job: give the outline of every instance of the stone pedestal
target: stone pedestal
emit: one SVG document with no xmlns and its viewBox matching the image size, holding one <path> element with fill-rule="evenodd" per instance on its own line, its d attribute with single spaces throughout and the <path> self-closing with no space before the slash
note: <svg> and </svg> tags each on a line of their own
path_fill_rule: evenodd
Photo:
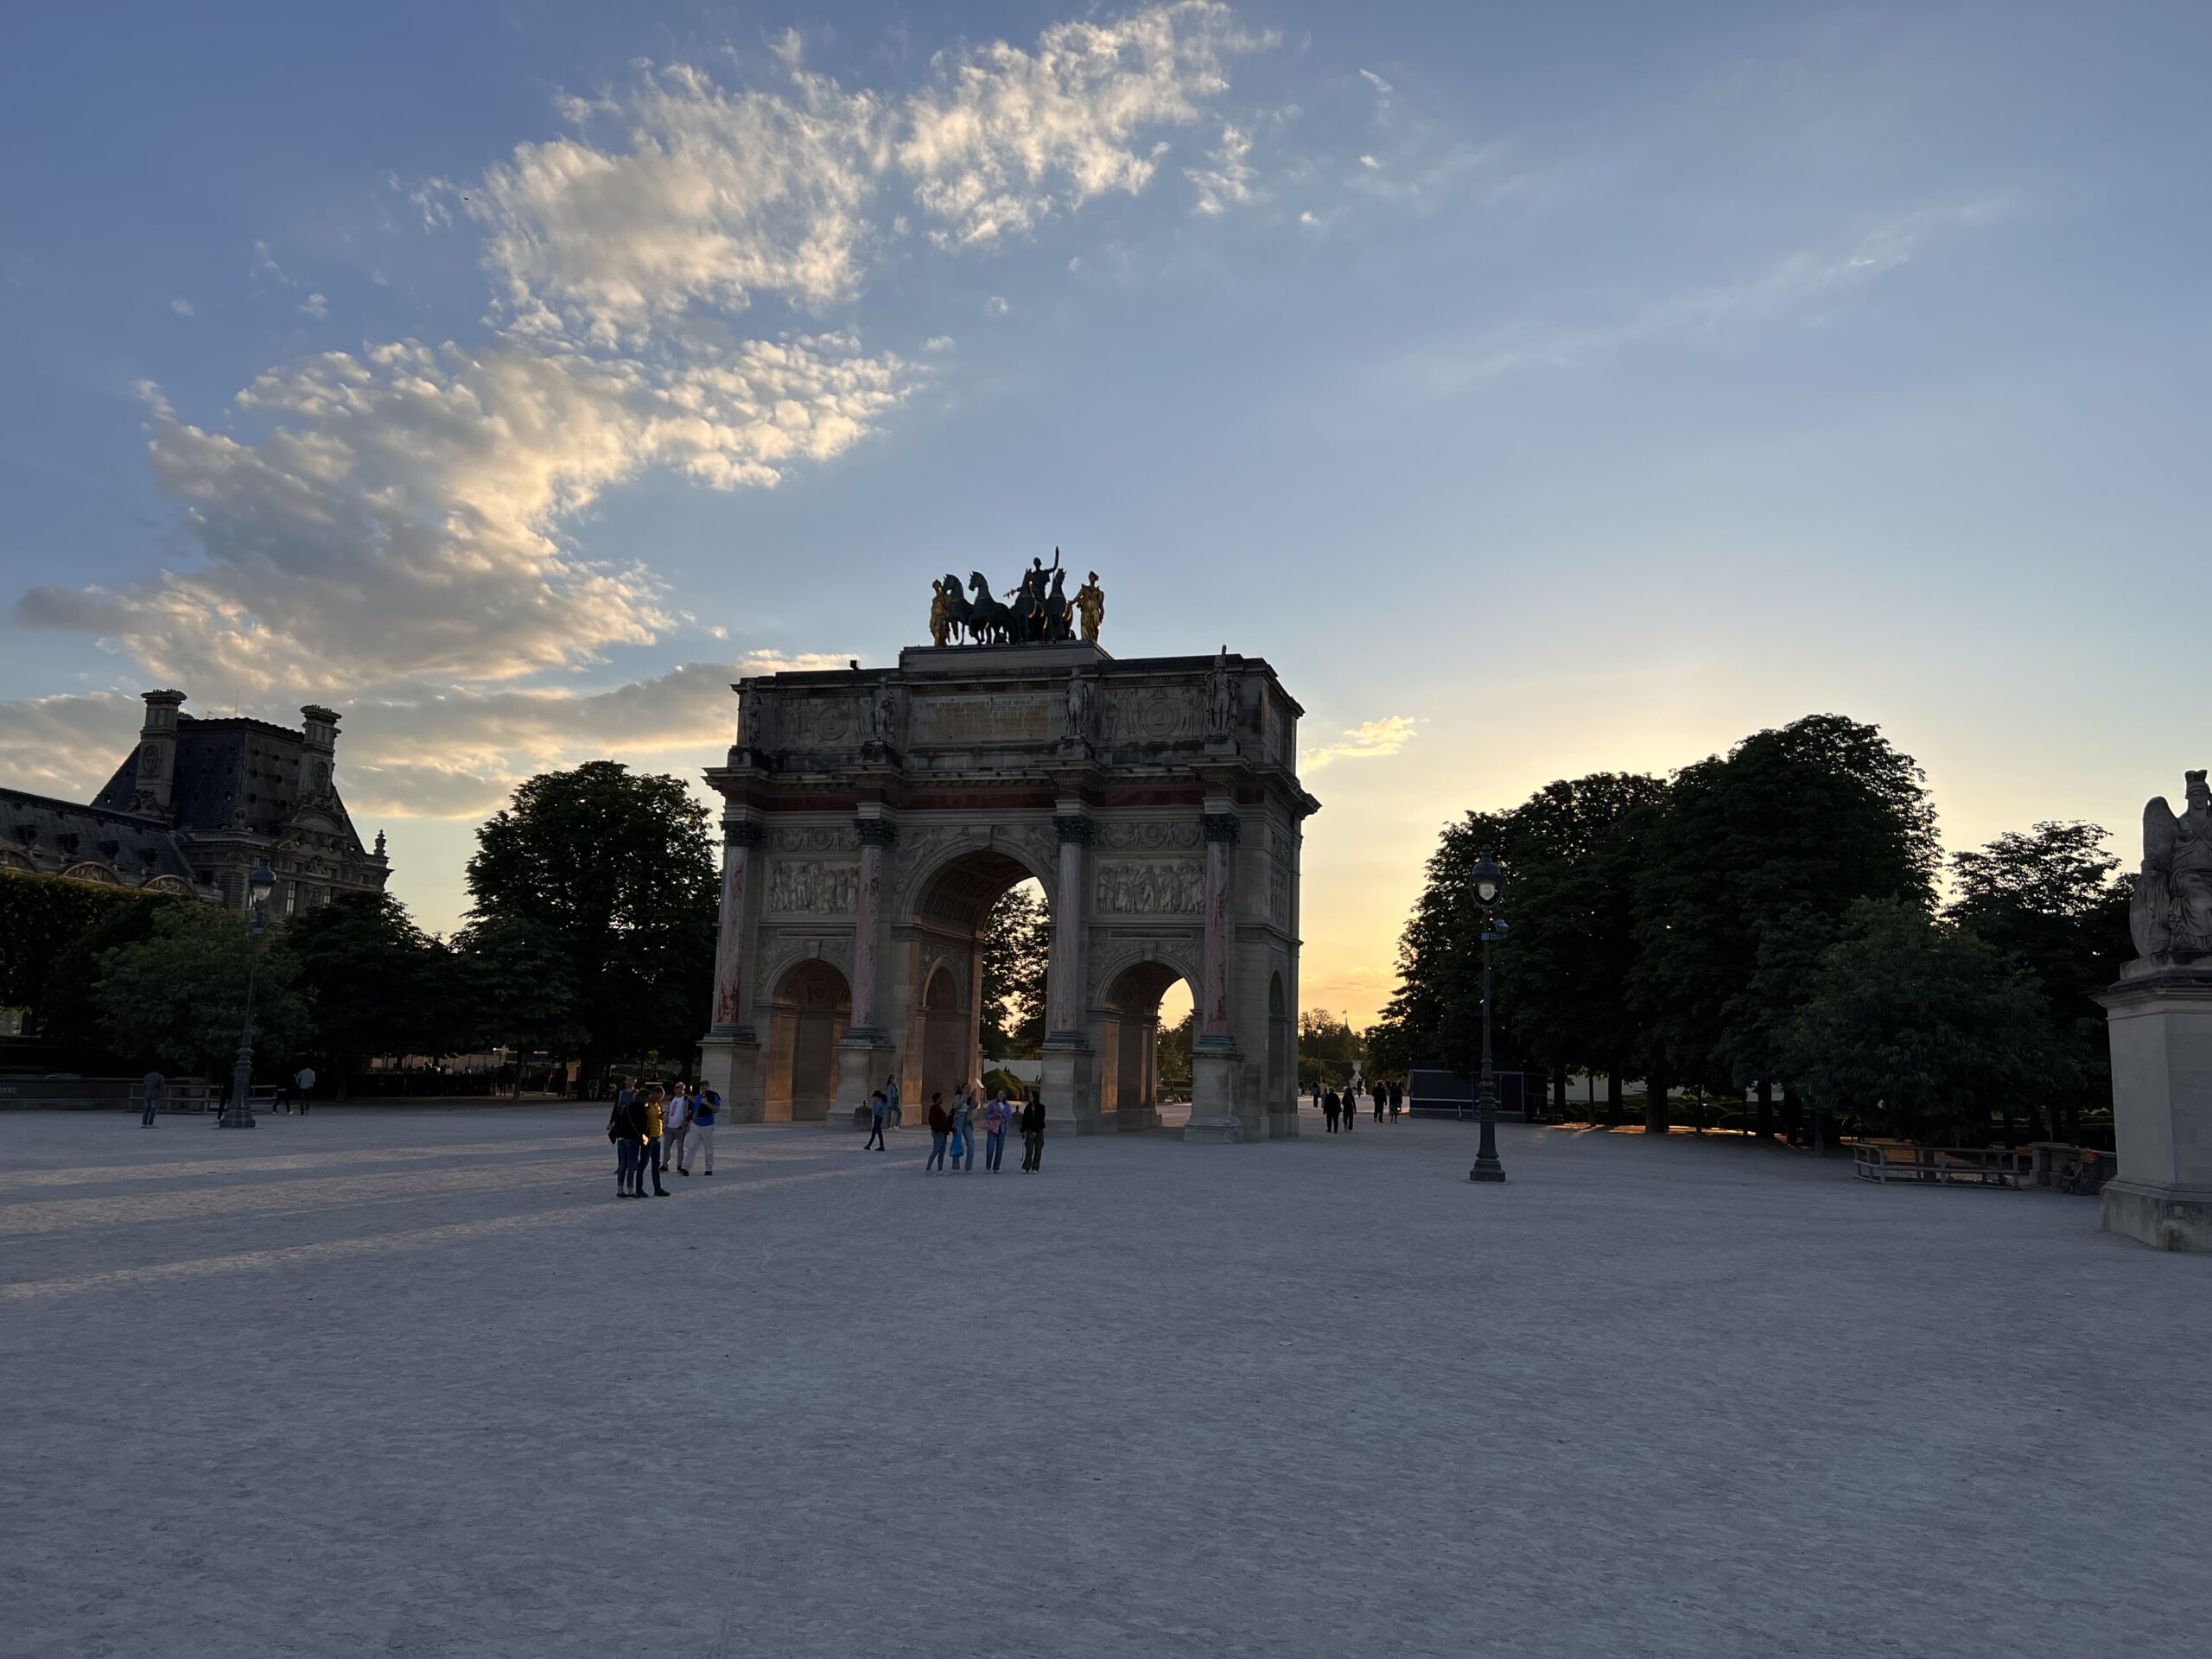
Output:
<svg viewBox="0 0 2212 1659">
<path fill-rule="evenodd" d="M 1040 1086 L 1048 1115 L 1046 1132 L 1051 1133 L 1056 1125 L 1063 1131 L 1083 1135 L 1098 1134 L 1103 1127 L 1096 1103 L 1095 1055 L 1086 1045 L 1048 1039 L 1043 1051 Z"/>
<path fill-rule="evenodd" d="M 884 1087 L 896 1063 L 897 1049 L 880 1033 L 849 1029 L 836 1045 L 838 1066 L 836 1098 L 827 1115 L 830 1122 L 841 1127 L 856 1122 L 861 1114 L 868 1112 L 874 1092 Z M 906 1125 L 919 1122 L 926 1112 L 927 1102 L 901 1101 Z"/>
<path fill-rule="evenodd" d="M 701 1083 L 719 1091 L 724 1104 L 719 1121 L 738 1122 L 762 1122 L 765 1103 L 761 1046 L 750 1031 L 717 1029 L 701 1040 Z"/>
<path fill-rule="evenodd" d="M 2212 974 L 2196 971 L 2126 979 L 2100 999 L 2107 1010 L 2119 1173 L 2101 1191 L 2102 1228 L 2164 1249 L 2212 1251 Z"/>
<path fill-rule="evenodd" d="M 1192 1111 L 1182 1136 L 1187 1141 L 1241 1142 L 1248 1139 L 1247 1126 L 1240 1109 L 1239 1090 L 1243 1070 L 1241 1058 L 1233 1047 L 1201 1039 L 1193 1048 Z"/>
</svg>

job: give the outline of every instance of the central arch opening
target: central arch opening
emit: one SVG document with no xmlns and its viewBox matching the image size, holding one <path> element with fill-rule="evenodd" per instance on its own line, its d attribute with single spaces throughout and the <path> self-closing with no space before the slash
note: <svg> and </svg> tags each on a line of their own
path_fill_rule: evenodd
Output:
<svg viewBox="0 0 2212 1659">
<path fill-rule="evenodd" d="M 931 1096 L 982 1083 L 988 1061 L 1007 1060 L 1018 1074 L 1032 1071 L 1045 1034 L 1051 921 L 1048 897 L 1031 870 L 1019 860 L 995 849 L 977 849 L 957 857 L 933 874 L 921 888 L 909 921 L 912 937 L 906 982 L 911 988 L 900 1072 L 902 1091 L 925 1112 Z"/>
<path fill-rule="evenodd" d="M 849 1023 L 851 998 L 847 976 L 830 963 L 812 959 L 797 963 L 783 975 L 772 992 L 763 1118 L 767 1122 L 806 1122 L 824 1119 L 836 1096 L 839 1066 L 836 1046 Z"/>
<path fill-rule="evenodd" d="M 1124 968 L 1108 988 L 1102 1056 L 1102 1109 L 1112 1111 L 1124 1131 L 1181 1122 L 1188 1117 L 1193 1002 L 1189 982 L 1177 969 L 1160 961 L 1145 961 Z"/>
</svg>

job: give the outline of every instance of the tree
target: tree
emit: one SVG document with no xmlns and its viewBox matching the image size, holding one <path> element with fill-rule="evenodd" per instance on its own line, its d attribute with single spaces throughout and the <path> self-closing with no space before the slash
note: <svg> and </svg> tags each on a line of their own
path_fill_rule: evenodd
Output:
<svg viewBox="0 0 2212 1659">
<path fill-rule="evenodd" d="M 350 1077 L 370 1056 L 448 1053 L 461 1035 L 450 951 L 416 925 L 400 900 L 387 893 L 341 894 L 284 924 L 283 939 L 299 965 L 301 987 L 313 1017 L 316 1047 L 336 1073 L 341 1096 Z"/>
<path fill-rule="evenodd" d="M 149 938 L 118 946 L 103 956 L 95 999 L 106 1041 L 134 1065 L 143 1061 L 219 1080 L 231 1074 L 245 1017 L 251 937 L 242 915 L 213 905 L 193 904 L 164 907 L 155 914 Z M 295 989 L 299 966 L 279 929 L 264 933 L 252 976 L 256 1069 L 281 1075 L 301 1051 L 311 1030 L 306 1003 Z"/>
<path fill-rule="evenodd" d="M 632 773 L 618 762 L 601 760 L 532 778 L 479 833 L 479 849 L 467 863 L 472 924 L 524 924 L 567 963 L 572 1000 L 565 1017 L 582 1034 L 586 1071 L 597 1076 L 611 1060 L 653 1050 L 683 1054 L 693 1047 L 709 1014 L 717 918 L 717 886 L 706 811 L 677 777 Z"/>
<path fill-rule="evenodd" d="M 1953 1145 L 1986 1141 L 1993 1112 L 2046 1066 L 2051 1041 L 2041 1000 L 2028 976 L 2006 954 L 1963 929 L 1934 918 L 1910 899 L 1859 900 L 1846 913 L 1840 936 L 1818 957 L 1780 1043 L 1778 1061 L 1821 1107 L 1859 1116 L 1890 1131 Z"/>
<path fill-rule="evenodd" d="M 1188 1091 L 1192 1083 L 1192 1058 L 1195 1033 L 1195 1008 L 1192 1008 L 1174 1026 L 1160 1028 L 1157 1039 L 1156 1058 L 1157 1077 L 1161 1084 Z"/>
<path fill-rule="evenodd" d="M 1325 1010 L 1302 1010 L 1299 1020 L 1299 1073 L 1301 1090 L 1347 1080 L 1364 1058 L 1362 1034 L 1343 1019 Z"/>
<path fill-rule="evenodd" d="M 1927 912 L 1940 854 L 1922 771 L 1872 728 L 1834 715 L 1815 715 L 1746 739 L 1728 753 L 1692 765 L 1676 775 L 1664 810 L 1651 820 L 1640 859 L 1637 932 L 1640 950 L 1630 987 L 1643 1025 L 1646 1071 L 1658 1077 L 1706 1084 L 1757 1083 L 1759 1134 L 1768 1133 L 1771 1081 L 1785 1074 L 1783 1056 L 1813 965 L 1840 935 L 1845 917 L 1860 899 L 1890 899 Z"/>
<path fill-rule="evenodd" d="M 1447 824 L 1425 868 L 1422 892 L 1399 944 L 1399 987 L 1382 1011 L 1376 1037 L 1379 1048 L 1405 1069 L 1423 1058 L 1440 1058 L 1456 1071 L 1470 1075 L 1479 1065 L 1482 982 L 1479 937 L 1483 912 L 1471 873 L 1484 848 L 1510 857 L 1514 849 L 1510 815 L 1469 812 L 1460 823 Z M 1304 1052 L 1307 1015 L 1301 1015 L 1301 1084 L 1306 1081 Z"/>
<path fill-rule="evenodd" d="M 1026 881 L 1008 890 L 995 903 L 982 929 L 982 1044 L 990 1058 L 1033 1058 L 1041 1052 L 1047 1015 L 1046 982 L 1051 950 L 1051 919 L 1040 893 L 1034 883 Z"/>
<path fill-rule="evenodd" d="M 521 1090 L 524 1057 L 540 1049 L 557 1055 L 582 1048 L 586 1032 L 575 1015 L 579 1002 L 569 955 L 555 931 L 528 918 L 509 916 L 480 921 L 465 931 L 458 941 L 457 975 L 467 1029 L 474 1043 L 507 1049 L 517 1057 L 512 1088 L 518 1099 Z"/>
<path fill-rule="evenodd" d="M 2050 1138 L 2063 1138 L 2059 1116 L 2108 1098 L 2109 1054 L 2104 1012 L 2093 995 L 2111 983 L 2134 953 L 2128 917 L 2132 880 L 2115 876 L 2120 862 L 2103 850 L 2107 832 L 2094 823 L 2042 822 L 2024 834 L 2008 831 L 1979 849 L 1954 855 L 1955 895 L 1948 914 L 1962 929 L 2006 954 L 2027 973 L 2044 1001 L 2052 1039 L 2051 1064 L 2031 1091 L 2050 1113 Z"/>
<path fill-rule="evenodd" d="M 150 938 L 153 914 L 162 907 L 194 900 L 58 877 L 0 873 L 0 1006 L 27 1007 L 35 1020 L 68 1010 L 81 1034 L 89 1035 L 91 995 L 98 953 L 127 940 Z"/>
</svg>

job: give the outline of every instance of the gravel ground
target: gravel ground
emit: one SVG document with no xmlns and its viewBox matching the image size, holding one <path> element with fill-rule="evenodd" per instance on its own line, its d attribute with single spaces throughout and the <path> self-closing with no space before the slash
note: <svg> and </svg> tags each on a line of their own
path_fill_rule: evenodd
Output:
<svg viewBox="0 0 2212 1659">
<path fill-rule="evenodd" d="M 1471 1127 L 1430 1122 L 1236 1148 L 1144 1137 L 1051 1141 L 1043 1172 L 925 1176 L 917 1134 L 880 1155 L 820 1127 L 723 1128 L 718 1175 L 671 1179 L 673 1199 L 616 1203 L 599 1109 L 324 1110 L 235 1135 L 196 1118 L 0 1113 L 0 1653 L 14 1656 L 614 1655 L 2199 1655 L 2212 1617 L 2206 1497 L 2212 1465 L 2212 1259 L 2160 1255 L 2100 1235 L 2093 1204 L 2037 1193 L 1868 1187 L 1840 1162 L 1737 1145 L 1504 1128 L 1505 1187 L 1471 1186 Z"/>
</svg>

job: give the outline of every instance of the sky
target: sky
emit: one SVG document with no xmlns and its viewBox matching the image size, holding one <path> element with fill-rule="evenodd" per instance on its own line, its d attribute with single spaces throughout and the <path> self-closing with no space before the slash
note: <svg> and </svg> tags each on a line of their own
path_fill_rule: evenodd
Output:
<svg viewBox="0 0 2212 1659">
<path fill-rule="evenodd" d="M 2212 760 L 2200 634 L 2212 588 L 2205 514 L 2212 9 L 2201 4 L 1136 4 L 388 3 L 10 9 L 0 32 L 0 784 L 85 799 L 130 747 L 143 689 L 175 684 L 200 715 L 343 709 L 339 780 L 363 835 L 389 834 L 396 891 L 433 930 L 457 925 L 474 826 L 532 772 L 601 754 L 695 779 L 732 741 L 736 673 L 895 656 L 925 638 L 930 582 L 944 570 L 1012 573 L 1054 547 L 1100 575 L 1116 657 L 1235 650 L 1268 659 L 1305 708 L 1304 1001 L 1369 1020 L 1390 991 L 1395 942 L 1443 823 L 1593 769 L 1670 770 L 1811 711 L 1872 721 L 1923 764 L 1953 848 L 2048 818 L 2093 818 L 2132 854 L 2141 804 Z"/>
</svg>

